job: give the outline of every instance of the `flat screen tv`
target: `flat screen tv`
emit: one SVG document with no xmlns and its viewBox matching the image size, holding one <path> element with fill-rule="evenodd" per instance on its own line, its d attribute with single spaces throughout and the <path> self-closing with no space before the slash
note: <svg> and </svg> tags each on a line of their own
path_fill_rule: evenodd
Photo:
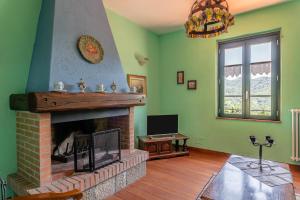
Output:
<svg viewBox="0 0 300 200">
<path fill-rule="evenodd" d="M 147 134 L 150 135 L 169 134 L 178 133 L 178 115 L 155 115 L 151 116 L 148 116 L 147 119 Z"/>
</svg>

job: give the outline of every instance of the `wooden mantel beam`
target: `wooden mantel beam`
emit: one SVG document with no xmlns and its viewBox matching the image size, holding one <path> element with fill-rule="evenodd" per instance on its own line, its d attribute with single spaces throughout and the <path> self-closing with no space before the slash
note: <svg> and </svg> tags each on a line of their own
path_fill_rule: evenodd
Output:
<svg viewBox="0 0 300 200">
<path fill-rule="evenodd" d="M 58 112 L 76 110 L 85 110 L 111 108 L 122 108 L 145 105 L 145 95 L 124 93 L 71 93 L 49 92 L 44 92 L 40 93 L 16 94 L 10 95 L 10 108 L 13 110 L 17 110 L 28 111 L 37 113 L 50 112 Z"/>
</svg>

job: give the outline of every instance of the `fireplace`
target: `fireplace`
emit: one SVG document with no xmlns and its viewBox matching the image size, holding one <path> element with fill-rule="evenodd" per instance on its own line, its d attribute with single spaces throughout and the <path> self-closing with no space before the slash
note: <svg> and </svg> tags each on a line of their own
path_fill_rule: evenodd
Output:
<svg viewBox="0 0 300 200">
<path fill-rule="evenodd" d="M 74 163 L 74 168 L 75 172 L 79 172 L 94 171 L 100 168 L 118 161 L 120 161 L 121 143 L 121 127 L 125 133 L 126 132 L 125 127 L 120 126 L 123 120 L 126 125 L 126 116 L 118 116 L 116 117 L 100 118 L 94 119 L 57 123 L 52 124 L 52 153 L 51 158 L 55 161 L 56 168 L 61 165 L 64 170 L 67 165 L 63 165 L 60 163 L 67 163 L 71 162 Z M 68 165 L 70 170 L 71 170 L 72 166 Z M 59 168 L 56 172 L 58 172 Z"/>
<path fill-rule="evenodd" d="M 34 194 L 50 192 L 65 192 L 76 188 L 84 192 L 86 199 L 103 199 L 125 187 L 145 175 L 148 153 L 134 148 L 134 106 L 145 106 L 145 96 L 130 93 L 129 89 L 113 37 L 102 1 L 96 0 L 86 0 L 82 1 L 74 0 L 43 0 L 27 84 L 26 94 L 11 94 L 10 99 L 10 108 L 16 111 L 17 172 L 8 176 L 8 183 L 15 193 L 19 195 Z M 91 35 L 99 41 L 105 53 L 103 61 L 94 65 L 84 61 L 77 49 L 77 40 L 83 34 Z M 64 82 L 67 92 L 52 92 L 57 81 Z M 74 172 L 74 153 L 76 147 L 81 148 L 77 153 L 77 170 L 88 171 L 78 173 Z M 81 93 L 77 84 L 82 78 L 87 85 L 86 93 Z M 104 84 L 107 92 L 101 93 L 95 92 L 96 87 L 100 82 Z M 111 141 L 105 138 L 98 139 L 98 137 L 106 137 L 108 133 L 117 137 L 113 144 L 104 141 Z M 84 158 L 90 158 L 88 164 L 81 164 L 82 154 L 84 152 Z M 96 147 L 103 145 L 104 149 L 101 157 L 97 160 L 100 151 Z M 118 86 L 115 92 L 110 89 L 113 82 Z M 119 140 L 120 149 L 116 146 Z M 78 142 L 79 137 L 84 141 Z"/>
<path fill-rule="evenodd" d="M 19 195 L 44 193 L 47 192 L 62 192 L 69 191 L 76 188 L 88 195 L 101 195 L 91 199 L 102 199 L 109 196 L 132 183 L 139 178 L 145 175 L 146 170 L 146 166 L 145 162 L 148 158 L 148 153 L 134 148 L 134 106 L 129 108 L 87 111 L 87 110 L 72 112 L 62 112 L 36 113 L 25 111 L 17 111 L 16 117 L 17 137 L 17 155 L 18 171 L 8 177 L 8 182 L 13 191 Z M 109 183 L 111 190 L 107 191 L 100 189 Z M 80 153 L 73 157 L 74 152 Z M 79 154 L 83 152 L 87 155 Z M 80 173 L 74 171 L 81 171 Z"/>
<path fill-rule="evenodd" d="M 92 172 L 100 168 L 117 161 L 121 160 L 120 155 L 121 149 L 129 149 L 132 151 L 134 148 L 134 137 L 130 136 L 133 131 L 133 109 L 107 109 L 109 110 L 89 111 L 79 111 L 52 113 L 51 116 L 51 157 L 52 179 L 56 180 L 64 176 L 72 171 L 79 172 Z M 99 152 L 104 150 L 115 152 L 119 152 L 119 155 L 114 155 L 112 162 L 105 161 L 101 164 L 99 161 Z"/>
</svg>

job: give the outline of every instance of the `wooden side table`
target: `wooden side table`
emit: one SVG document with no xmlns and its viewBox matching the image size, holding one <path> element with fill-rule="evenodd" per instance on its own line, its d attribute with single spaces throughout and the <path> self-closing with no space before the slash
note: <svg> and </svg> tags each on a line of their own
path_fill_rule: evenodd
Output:
<svg viewBox="0 0 300 200">
<path fill-rule="evenodd" d="M 187 140 L 190 138 L 182 134 L 179 133 L 175 134 L 163 135 L 143 136 L 139 136 L 139 148 L 141 149 L 149 152 L 149 159 L 167 158 L 179 156 L 189 155 L 189 153 L 187 145 Z M 175 141 L 175 148 L 173 148 L 173 141 Z M 180 146 L 180 141 L 184 141 L 183 142 L 182 146 Z"/>
</svg>

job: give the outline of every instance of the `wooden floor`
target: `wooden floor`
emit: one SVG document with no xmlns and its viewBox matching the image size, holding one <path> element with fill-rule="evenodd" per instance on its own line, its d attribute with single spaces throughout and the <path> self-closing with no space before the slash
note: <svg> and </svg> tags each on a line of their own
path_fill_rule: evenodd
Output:
<svg viewBox="0 0 300 200">
<path fill-rule="evenodd" d="M 147 164 L 147 175 L 143 178 L 109 198 L 109 200 L 194 200 L 197 195 L 201 190 L 209 179 L 211 175 L 219 170 L 227 159 L 229 155 L 215 152 L 192 151 L 189 157 L 181 157 L 169 159 L 150 161 Z M 300 166 L 289 166 L 294 176 L 294 184 L 296 193 L 300 193 Z"/>
</svg>

